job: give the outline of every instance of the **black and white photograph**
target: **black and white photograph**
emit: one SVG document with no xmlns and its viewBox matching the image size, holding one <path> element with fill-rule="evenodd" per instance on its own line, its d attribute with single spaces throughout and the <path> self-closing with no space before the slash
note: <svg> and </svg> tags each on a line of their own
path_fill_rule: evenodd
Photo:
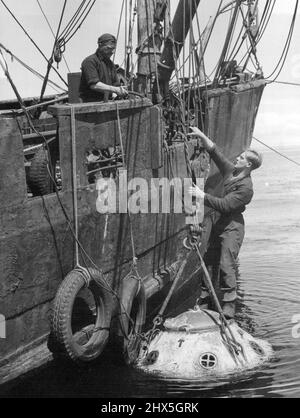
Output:
<svg viewBox="0 0 300 418">
<path fill-rule="evenodd" d="M 96 399 L 88 412 L 95 415 L 161 413 L 201 414 L 203 398 L 300 398 L 300 0 L 0 0 L 0 399 L 81 399 Z"/>
</svg>

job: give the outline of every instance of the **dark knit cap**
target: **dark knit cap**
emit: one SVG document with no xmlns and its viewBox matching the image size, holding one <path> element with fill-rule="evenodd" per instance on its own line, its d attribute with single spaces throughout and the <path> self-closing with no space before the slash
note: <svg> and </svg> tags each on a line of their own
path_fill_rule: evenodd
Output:
<svg viewBox="0 0 300 418">
<path fill-rule="evenodd" d="M 111 41 L 116 43 L 117 41 L 117 39 L 112 35 L 107 33 L 102 35 L 101 35 L 98 40 L 98 44 L 103 44 L 108 42 L 112 42 Z"/>
</svg>

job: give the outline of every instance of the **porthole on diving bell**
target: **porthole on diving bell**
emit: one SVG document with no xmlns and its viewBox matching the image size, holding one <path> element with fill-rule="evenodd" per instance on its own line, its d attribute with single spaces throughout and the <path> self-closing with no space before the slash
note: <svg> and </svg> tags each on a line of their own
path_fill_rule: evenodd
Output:
<svg viewBox="0 0 300 418">
<path fill-rule="evenodd" d="M 215 355 L 211 353 L 205 353 L 200 356 L 200 360 L 199 361 L 202 368 L 206 370 L 214 370 L 216 367 L 218 363 L 218 359 L 217 359 L 216 355 Z"/>
</svg>

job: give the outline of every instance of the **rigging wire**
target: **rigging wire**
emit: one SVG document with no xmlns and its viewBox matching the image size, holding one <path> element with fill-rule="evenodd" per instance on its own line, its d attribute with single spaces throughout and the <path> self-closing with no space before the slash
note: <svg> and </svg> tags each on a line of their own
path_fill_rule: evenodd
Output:
<svg viewBox="0 0 300 418">
<path fill-rule="evenodd" d="M 227 61 L 231 61 L 235 59 L 236 55 L 237 56 L 245 41 L 246 35 L 247 34 L 242 32 L 246 29 L 242 26 L 238 36 L 237 37 L 236 42 L 230 54 L 227 58 Z M 240 42 L 240 44 L 238 47 L 238 43 Z M 243 39 L 240 41 L 241 37 Z M 243 33 L 243 37 L 242 35 Z"/>
<path fill-rule="evenodd" d="M 226 55 L 228 51 L 228 49 L 231 39 L 232 33 L 234 29 L 238 15 L 240 3 L 241 3 L 241 0 L 237 0 L 236 3 L 231 21 L 230 22 L 225 41 L 223 49 L 218 64 L 214 79 L 214 85 L 217 85 L 218 79 L 221 74 L 221 67 L 224 61 Z"/>
<path fill-rule="evenodd" d="M 224 61 L 226 61 L 230 52 L 231 47 L 233 39 L 237 24 L 237 20 L 239 19 L 236 19 L 234 23 L 234 25 L 233 29 L 231 33 L 230 39 L 227 51 L 226 50 L 226 55 L 224 59 Z M 232 18 L 233 18 L 234 10 L 235 8 L 233 7 L 230 12 L 229 22 L 231 22 Z"/>
<path fill-rule="evenodd" d="M 125 0 L 123 0 L 122 3 L 120 15 L 119 20 L 117 33 L 116 40 L 117 38 L 117 43 L 118 43 L 120 32 L 122 20 L 125 3 Z M 114 52 L 113 61 L 115 60 L 116 52 L 116 51 Z"/>
<path fill-rule="evenodd" d="M 264 27 L 262 24 L 257 43 L 258 41 L 259 43 L 265 33 L 266 30 L 269 24 L 271 18 L 273 14 L 275 5 L 276 5 L 276 0 L 273 0 L 273 3 L 269 3 L 269 7 L 267 11 L 269 13 L 265 15 L 264 23 Z"/>
<path fill-rule="evenodd" d="M 61 36 L 64 37 L 76 26 L 76 22 L 77 17 L 82 9 L 84 5 L 86 2 L 86 0 L 83 0 L 74 14 L 68 23 L 63 31 L 62 30 Z"/>
<path fill-rule="evenodd" d="M 51 56 L 49 60 L 48 61 L 48 65 L 46 74 L 44 78 L 43 86 L 42 86 L 40 98 L 40 102 L 42 102 L 43 98 L 46 88 L 50 72 L 53 65 L 53 59 L 59 34 L 66 7 L 67 1 L 68 0 L 64 0 L 64 2 L 57 30 L 54 42 L 54 44 Z"/>
<path fill-rule="evenodd" d="M 5 3 L 4 0 L 0 0 L 3 5 L 16 22 L 20 28 L 21 28 L 28 38 L 33 44 L 47 62 L 48 64 L 48 59 L 46 56 L 37 44 L 29 34 L 22 24 L 20 22 L 8 7 Z M 68 87 L 68 84 L 63 78 L 54 66 L 52 66 L 53 69 L 64 84 Z"/>
<path fill-rule="evenodd" d="M 276 0 L 267 0 L 267 2 L 265 6 L 261 21 L 259 25 L 257 37 L 256 46 L 259 44 L 264 34 L 270 20 L 273 13 L 275 4 L 276 4 Z M 241 66 L 245 59 L 245 57 L 248 61 L 248 58 L 251 54 L 252 46 L 248 47 L 246 52 L 243 56 L 238 65 Z"/>
<path fill-rule="evenodd" d="M 247 59 L 244 64 L 243 69 L 243 73 L 246 69 L 250 58 L 253 63 L 252 55 L 253 55 L 256 61 L 256 65 L 254 65 L 254 68 L 258 71 L 262 69 L 262 68 L 257 55 L 257 44 L 256 39 L 258 35 L 258 31 L 255 36 L 252 34 L 250 29 L 247 23 L 247 19 L 248 15 L 250 18 L 250 10 L 248 10 L 248 14 L 245 18 L 242 8 L 240 7 L 241 14 L 243 19 L 244 26 L 245 26 L 247 30 L 248 38 L 250 42 L 249 54 Z M 256 9 L 257 11 L 258 0 L 256 3 Z"/>
<path fill-rule="evenodd" d="M 207 76 L 204 55 L 203 50 L 204 52 L 203 41 L 201 35 L 201 30 L 200 21 L 198 15 L 198 13 L 196 13 L 196 21 L 198 30 L 198 34 L 200 42 L 200 50 L 201 60 L 199 64 L 202 67 L 204 75 L 205 93 L 205 115 L 207 119 L 207 132 L 210 137 L 210 124 L 209 119 L 210 121 L 209 109 L 208 90 L 208 86 L 207 82 L 208 78 Z M 206 128 L 205 127 L 203 114 L 202 103 L 202 99 L 200 86 L 199 85 L 198 92 L 199 99 L 200 105 L 201 119 L 202 129 Z"/>
<path fill-rule="evenodd" d="M 287 40 L 285 44 L 284 49 L 278 62 L 273 72 L 266 78 L 268 79 L 272 78 L 276 72 L 277 72 L 277 74 L 274 78 L 275 82 L 280 75 L 285 65 L 290 49 L 293 37 L 295 25 L 297 17 L 297 14 L 299 6 L 299 0 L 296 0 L 295 8 L 291 24 L 288 35 Z M 279 68 L 278 72 L 277 71 L 278 69 Z"/>
<path fill-rule="evenodd" d="M 262 141 L 255 137 L 253 137 L 253 139 L 270 150 L 274 152 L 285 159 L 297 165 L 298 166 L 300 166 L 300 163 L 294 160 L 282 153 L 275 149 L 275 148 L 268 145 Z"/>
<path fill-rule="evenodd" d="M 287 82 L 275 80 L 271 80 L 271 81 L 267 83 L 269 84 L 275 83 L 277 84 L 288 85 L 293 86 L 300 87 L 300 83 L 291 82 Z"/>
<path fill-rule="evenodd" d="M 53 29 L 46 14 L 45 13 L 41 5 L 39 0 L 37 0 L 38 5 L 45 19 L 50 30 L 53 35 L 54 39 L 56 39 L 56 37 Z M 71 71 L 69 66 L 65 57 L 63 55 L 63 59 L 70 74 Z"/>
<path fill-rule="evenodd" d="M 228 50 L 229 55 L 227 56 L 226 60 L 228 63 L 225 69 L 224 68 L 224 72 L 225 74 L 228 68 L 229 68 L 230 62 L 234 60 L 240 51 L 244 44 L 247 37 L 247 27 L 244 26 L 246 25 L 242 25 L 241 29 L 238 36 L 237 37 L 236 42 L 230 54 Z M 216 66 L 210 76 L 214 73 L 217 67 L 218 66 Z M 246 18 L 249 16 L 249 10 L 248 10 Z M 240 42 L 240 44 L 238 47 L 238 43 Z M 244 35 L 243 32 L 243 31 L 245 31 Z M 241 42 L 240 39 L 240 38 L 242 38 Z M 237 20 L 236 23 L 237 25 Z M 234 36 L 234 31 L 233 34 Z M 243 37 L 242 35 L 243 33 Z"/>
<path fill-rule="evenodd" d="M 26 69 L 29 71 L 38 78 L 42 80 L 44 79 L 44 76 L 32 68 L 30 66 L 20 59 L 9 50 L 2 44 L 0 42 L 0 48 L 2 48 L 6 53 L 10 55 L 12 59 L 16 61 Z M 58 92 L 57 88 L 58 89 L 64 92 L 67 92 L 67 90 L 63 88 L 51 80 L 48 80 L 49 85 Z"/>
<path fill-rule="evenodd" d="M 64 39 L 65 44 L 67 43 L 73 38 L 87 18 L 90 12 L 94 6 L 96 2 L 96 0 L 89 0 L 88 4 L 86 6 L 77 20 L 74 24 L 71 29 L 67 30 L 67 32 L 62 34 L 61 39 Z"/>
</svg>

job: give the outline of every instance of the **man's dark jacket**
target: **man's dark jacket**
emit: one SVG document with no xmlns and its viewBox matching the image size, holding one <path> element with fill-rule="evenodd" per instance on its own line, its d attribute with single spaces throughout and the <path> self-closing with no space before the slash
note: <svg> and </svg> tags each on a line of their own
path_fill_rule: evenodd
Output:
<svg viewBox="0 0 300 418">
<path fill-rule="evenodd" d="M 229 161 L 219 150 L 216 146 L 215 146 L 210 153 L 213 160 L 219 169 L 224 179 L 224 198 L 219 198 L 206 194 L 205 197 L 205 206 L 213 209 L 220 213 L 224 217 L 232 215 L 242 214 L 245 211 L 246 207 L 251 201 L 253 197 L 253 183 L 250 175 L 246 176 L 234 176 L 235 168 L 234 164 Z"/>
<path fill-rule="evenodd" d="M 101 82 L 111 86 L 119 86 L 118 79 L 116 69 L 114 63 L 109 59 L 101 55 L 100 51 L 97 49 L 96 53 L 88 57 L 83 61 L 82 66 L 82 74 L 80 86 L 80 96 L 83 102 L 90 102 L 107 101 L 112 97 L 109 93 L 103 93 L 92 90 L 91 86 Z"/>
</svg>

